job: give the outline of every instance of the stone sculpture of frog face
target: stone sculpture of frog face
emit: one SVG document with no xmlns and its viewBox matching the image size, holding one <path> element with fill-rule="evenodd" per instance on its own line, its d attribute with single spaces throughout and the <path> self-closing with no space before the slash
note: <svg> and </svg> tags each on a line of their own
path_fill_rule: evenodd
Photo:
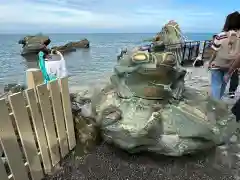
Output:
<svg viewBox="0 0 240 180">
<path fill-rule="evenodd" d="M 119 95 L 125 98 L 134 96 L 146 99 L 164 99 L 172 97 L 179 98 L 184 87 L 184 78 L 186 71 L 181 69 L 178 65 L 176 58 L 174 54 L 170 52 L 153 52 L 137 51 L 132 52 L 128 52 L 119 59 L 118 64 L 114 69 L 115 73 L 111 78 L 112 83 L 116 88 Z M 174 94 L 177 89 L 178 95 Z M 181 88 L 179 83 L 179 82 L 181 82 Z"/>
</svg>

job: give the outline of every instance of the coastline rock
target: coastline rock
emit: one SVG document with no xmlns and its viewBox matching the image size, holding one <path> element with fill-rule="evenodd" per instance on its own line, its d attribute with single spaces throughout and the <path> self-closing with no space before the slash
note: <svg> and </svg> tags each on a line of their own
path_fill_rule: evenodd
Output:
<svg viewBox="0 0 240 180">
<path fill-rule="evenodd" d="M 97 144 L 101 142 L 100 129 L 96 122 L 95 116 L 94 112 L 92 108 L 92 97 L 88 90 L 82 92 L 72 93 L 70 94 L 70 98 L 72 105 L 72 110 L 74 122 L 75 132 L 77 142 L 76 155 L 80 156 L 87 153 L 93 149 Z"/>
<path fill-rule="evenodd" d="M 4 93 L 11 92 L 12 93 L 16 93 L 24 90 L 25 88 L 26 90 L 26 86 L 24 85 L 13 83 L 9 83 L 11 84 L 8 84 L 4 86 Z"/>
</svg>

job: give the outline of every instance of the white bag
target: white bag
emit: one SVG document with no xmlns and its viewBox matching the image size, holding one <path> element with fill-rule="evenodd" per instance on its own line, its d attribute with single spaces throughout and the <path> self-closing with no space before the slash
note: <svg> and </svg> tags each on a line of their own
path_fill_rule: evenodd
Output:
<svg viewBox="0 0 240 180">
<path fill-rule="evenodd" d="M 47 72 L 50 78 L 51 77 L 62 78 L 68 76 L 68 73 L 67 72 L 65 60 L 62 54 L 58 51 L 57 52 L 58 57 L 59 55 L 59 59 L 49 59 L 45 61 L 45 67 Z"/>
</svg>

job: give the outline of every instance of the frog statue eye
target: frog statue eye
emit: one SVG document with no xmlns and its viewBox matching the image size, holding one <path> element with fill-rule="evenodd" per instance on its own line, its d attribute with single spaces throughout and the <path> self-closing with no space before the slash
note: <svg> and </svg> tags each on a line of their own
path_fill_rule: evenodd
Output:
<svg viewBox="0 0 240 180">
<path fill-rule="evenodd" d="M 159 67 L 163 65 L 166 66 L 174 67 L 175 66 L 177 62 L 176 61 L 176 57 L 171 53 L 165 52 L 167 53 L 157 54 L 153 57 L 155 57 L 156 66 Z"/>
<path fill-rule="evenodd" d="M 143 54 L 138 54 L 136 55 L 132 58 L 136 61 L 142 61 L 146 60 L 146 56 Z"/>
<path fill-rule="evenodd" d="M 142 52 L 138 52 L 132 55 L 132 61 L 137 64 L 138 63 L 144 63 L 149 62 L 149 54 Z"/>
</svg>

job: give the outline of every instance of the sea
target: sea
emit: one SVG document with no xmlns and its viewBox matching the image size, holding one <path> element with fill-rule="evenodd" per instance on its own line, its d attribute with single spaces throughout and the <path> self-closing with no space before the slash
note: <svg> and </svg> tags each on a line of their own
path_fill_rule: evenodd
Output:
<svg viewBox="0 0 240 180">
<path fill-rule="evenodd" d="M 121 48 L 131 48 L 139 45 L 144 44 L 144 40 L 152 37 L 156 34 L 150 33 L 116 33 L 118 34 L 110 33 L 101 33 L 97 34 L 49 34 L 51 41 L 50 46 L 61 45 L 71 41 L 78 41 L 86 37 L 90 42 L 90 49 L 80 49 L 75 52 L 70 53 L 64 57 L 66 61 L 68 71 L 70 76 L 69 81 L 69 87 L 76 88 L 80 86 L 85 86 L 103 84 L 109 80 L 109 76 L 112 74 L 113 68 L 116 63 L 118 53 Z M 36 61 L 30 62 L 26 61 L 20 54 L 21 50 L 21 45 L 17 44 L 19 39 L 25 36 L 24 34 L 0 34 L 0 92 L 2 91 L 5 85 L 11 83 L 24 84 L 26 79 L 25 76 L 25 72 L 27 68 L 32 68 L 37 67 Z M 208 40 L 212 38 L 213 33 L 185 33 L 186 37 L 191 40 Z M 193 80 L 193 77 L 188 78 Z"/>
</svg>

